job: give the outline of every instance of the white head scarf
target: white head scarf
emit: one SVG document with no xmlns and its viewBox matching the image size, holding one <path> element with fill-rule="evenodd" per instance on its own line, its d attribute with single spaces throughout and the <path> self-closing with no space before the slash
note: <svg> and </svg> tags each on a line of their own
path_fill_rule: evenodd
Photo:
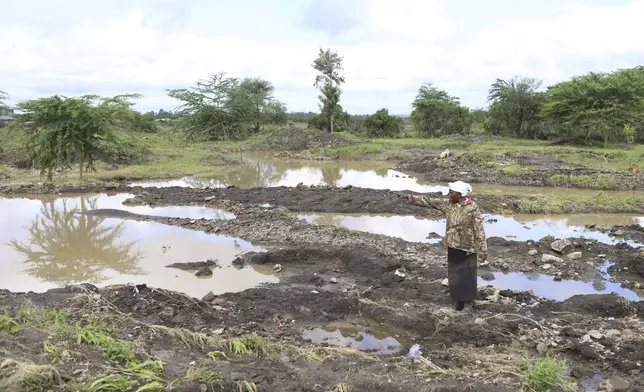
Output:
<svg viewBox="0 0 644 392">
<path fill-rule="evenodd" d="M 466 197 L 467 196 L 472 192 L 472 188 L 470 184 L 464 182 L 459 180 L 448 184 L 450 190 L 460 193 L 462 197 Z"/>
</svg>

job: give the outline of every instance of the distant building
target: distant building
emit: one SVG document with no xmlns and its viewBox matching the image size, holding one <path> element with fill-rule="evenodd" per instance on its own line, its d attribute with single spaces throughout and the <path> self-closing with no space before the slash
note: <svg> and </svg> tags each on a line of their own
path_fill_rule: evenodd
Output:
<svg viewBox="0 0 644 392">
<path fill-rule="evenodd" d="M 3 125 L 8 123 L 14 120 L 15 118 L 15 113 L 13 109 L 0 107 L 0 125 Z"/>
</svg>

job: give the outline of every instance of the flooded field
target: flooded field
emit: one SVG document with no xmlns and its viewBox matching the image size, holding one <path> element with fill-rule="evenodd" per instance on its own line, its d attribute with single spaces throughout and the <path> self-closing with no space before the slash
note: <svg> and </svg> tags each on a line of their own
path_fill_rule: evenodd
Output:
<svg viewBox="0 0 644 392">
<path fill-rule="evenodd" d="M 479 290 L 473 315 L 456 311 L 447 289 L 445 252 L 440 243 L 446 224 L 436 213 L 404 202 L 390 191 L 443 192 L 443 185 L 424 183 L 381 164 L 255 160 L 249 159 L 242 165 L 232 166 L 205 180 L 191 178 L 155 183 L 140 183 L 127 194 L 77 196 L 62 198 L 1 198 L 0 236 L 4 270 L 0 280 L 0 356 L 4 367 L 15 366 L 20 374 L 53 374 L 46 390 L 57 390 L 56 380 L 99 386 L 93 390 L 125 390 L 238 391 L 366 391 L 405 392 L 409 390 L 507 392 L 525 390 L 521 376 L 528 358 L 539 358 L 548 351 L 566 359 L 571 384 L 604 387 L 613 383 L 639 388 L 644 366 L 644 251 L 641 247 L 643 217 L 638 215 L 600 214 L 558 216 L 517 215 L 510 217 L 488 213 L 484 216 L 490 254 L 489 263 L 479 269 Z M 492 204 L 505 203 L 501 187 L 497 196 L 479 199 L 481 208 L 490 213 Z M 407 353 L 417 343 L 423 356 L 412 363 Z M 115 374 L 104 363 L 126 363 Z M 16 362 L 4 362 L 4 347 Z M 49 290 L 82 283 L 92 285 Z M 549 236 L 566 239 L 557 245 Z M 310 188 L 298 184 L 335 186 Z M 0 371 L 0 390 L 6 384 Z M 535 187 L 522 192 L 544 192 Z"/>
<path fill-rule="evenodd" d="M 41 291 L 70 284 L 89 283 L 104 285 L 123 283 L 145 284 L 183 292 L 192 296 L 200 297 L 211 291 L 219 293 L 243 290 L 265 282 L 276 282 L 276 278 L 248 268 L 240 270 L 231 267 L 231 262 L 240 252 L 262 250 L 248 242 L 230 237 L 196 232 L 152 222 L 139 222 L 82 215 L 81 212 L 99 208 L 116 208 L 138 213 L 163 216 L 217 219 L 231 219 L 235 216 L 224 211 L 203 207 L 125 207 L 120 204 L 131 195 L 96 195 L 45 201 L 30 199 L 0 199 L 0 208 L 5 212 L 0 219 L 0 246 L 3 256 L 3 273 L 0 277 L 0 287 L 14 291 Z M 216 259 L 219 267 L 208 277 L 196 277 L 193 273 L 164 267 L 168 264 Z"/>
</svg>

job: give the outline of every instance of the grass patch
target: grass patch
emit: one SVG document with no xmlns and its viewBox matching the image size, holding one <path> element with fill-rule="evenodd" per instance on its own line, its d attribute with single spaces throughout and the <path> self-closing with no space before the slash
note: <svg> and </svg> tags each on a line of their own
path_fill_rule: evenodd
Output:
<svg viewBox="0 0 644 392">
<path fill-rule="evenodd" d="M 257 386 L 254 382 L 249 382 L 244 380 L 242 381 L 236 381 L 234 385 L 234 391 L 237 392 L 258 392 L 259 390 Z"/>
<path fill-rule="evenodd" d="M 596 213 L 630 213 L 641 210 L 644 205 L 644 195 L 636 195 L 598 191 L 574 192 L 566 194 L 551 195 L 529 196 L 517 199 L 521 213 L 532 214 L 553 214 Z M 497 212 L 502 213 L 508 213 L 507 209 L 500 205 Z"/>
<path fill-rule="evenodd" d="M 239 338 L 235 338 L 227 340 L 227 344 L 229 351 L 238 356 L 245 355 L 267 356 L 276 354 L 277 351 L 274 345 L 266 339 L 255 334 L 246 334 L 248 335 L 243 335 Z"/>
<path fill-rule="evenodd" d="M 163 372 L 163 362 L 159 361 L 148 360 L 142 363 L 130 363 L 124 368 L 108 368 L 107 374 L 101 375 L 94 379 L 89 386 L 80 386 L 80 391 L 87 392 L 112 391 L 129 391 L 134 390 L 138 392 L 149 391 L 162 391 L 167 390 L 167 380 L 164 379 Z"/>
<path fill-rule="evenodd" d="M 186 378 L 187 380 L 201 383 L 205 384 L 213 390 L 216 385 L 223 389 L 223 379 L 220 374 L 205 365 L 199 365 L 197 366 L 190 366 L 187 371 Z"/>
<path fill-rule="evenodd" d="M 548 392 L 552 390 L 569 391 L 574 391 L 578 389 L 573 379 L 566 375 L 566 369 L 567 365 L 565 360 L 554 358 L 547 354 L 546 356 L 529 361 L 525 369 L 521 374 L 522 381 L 529 390 L 535 392 Z"/>
<path fill-rule="evenodd" d="M 461 159 L 467 164 L 475 166 L 489 166 L 495 164 L 497 160 L 494 154 L 490 152 L 484 151 L 469 151 L 461 154 Z"/>
<path fill-rule="evenodd" d="M 534 168 L 530 166 L 522 166 L 516 163 L 510 163 L 512 164 L 501 166 L 503 165 L 499 165 L 500 170 L 505 173 L 511 175 L 521 175 L 527 173 L 528 173 L 534 170 Z"/>
<path fill-rule="evenodd" d="M 588 175 L 574 175 L 556 174 L 549 177 L 548 181 L 551 186 L 558 187 L 567 187 L 569 186 L 581 188 L 591 188 L 601 190 L 614 190 L 618 189 L 618 185 L 617 180 L 614 175 L 607 173 L 603 173 L 594 178 Z"/>
<path fill-rule="evenodd" d="M 115 339 L 108 335 L 106 333 L 91 325 L 87 325 L 82 327 L 78 326 L 76 330 L 77 335 L 76 342 L 78 344 L 86 344 L 98 348 L 102 353 L 104 359 L 112 361 L 123 361 L 128 363 L 134 360 L 136 355 L 135 351 L 135 347 L 133 343 L 126 341 Z"/>
<path fill-rule="evenodd" d="M 7 313 L 4 313 L 0 318 L 0 333 L 8 333 L 14 335 L 19 334 L 22 329 L 19 323 Z"/>
</svg>

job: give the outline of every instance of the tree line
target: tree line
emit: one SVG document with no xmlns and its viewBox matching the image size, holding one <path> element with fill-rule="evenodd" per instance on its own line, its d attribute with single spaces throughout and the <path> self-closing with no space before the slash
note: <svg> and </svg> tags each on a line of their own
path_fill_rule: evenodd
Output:
<svg viewBox="0 0 644 392">
<path fill-rule="evenodd" d="M 488 94 L 488 108 L 473 110 L 464 106 L 459 99 L 429 82 L 421 85 L 413 102 L 411 114 L 407 119 L 391 115 L 385 107 L 370 115 L 350 115 L 341 105 L 342 87 L 345 82 L 341 56 L 329 49 L 321 49 L 311 65 L 317 74 L 313 83 L 319 93 L 319 113 L 288 113 L 285 105 L 274 97 L 275 89 L 271 82 L 260 78 L 233 78 L 220 71 L 188 88 L 166 90 L 169 96 L 181 102 L 178 110 L 140 113 L 132 109 L 139 95 L 129 94 L 106 98 L 93 95 L 77 97 L 54 96 L 17 103 L 16 124 L 24 129 L 25 151 L 29 152 L 31 162 L 51 178 L 53 170 L 65 170 L 76 164 L 81 176 L 88 170 L 94 170 L 95 161 L 113 161 L 131 153 L 126 151 L 127 141 L 120 140 L 114 130 L 125 129 L 137 132 L 157 132 L 164 123 L 172 123 L 183 129 L 187 138 L 214 140 L 240 140 L 261 132 L 269 125 L 284 125 L 290 122 L 307 122 L 307 127 L 332 132 L 350 132 L 376 137 L 399 137 L 408 124 L 417 136 L 430 137 L 458 134 L 483 133 L 521 138 L 608 143 L 612 141 L 634 143 L 644 124 L 644 66 L 605 73 L 590 73 L 541 89 L 542 82 L 534 78 L 516 77 L 506 80 L 498 79 L 491 84 Z M 8 95 L 0 90 L 0 111 L 6 111 Z"/>
</svg>

